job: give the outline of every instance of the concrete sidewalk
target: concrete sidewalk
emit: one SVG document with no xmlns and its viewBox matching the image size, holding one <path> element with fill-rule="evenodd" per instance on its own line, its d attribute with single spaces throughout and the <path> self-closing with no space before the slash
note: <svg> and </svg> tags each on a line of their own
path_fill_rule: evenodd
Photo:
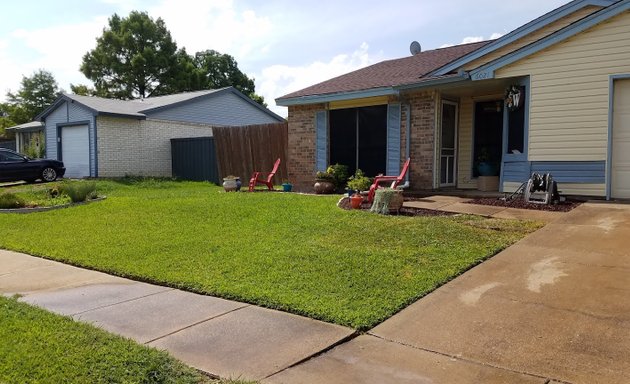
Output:
<svg viewBox="0 0 630 384">
<path fill-rule="evenodd" d="M 107 330 L 133 339 L 138 342 L 166 350 L 189 365 L 214 375 L 229 378 L 262 379 L 310 357 L 354 334 L 355 330 L 286 313 L 237 302 L 199 295 L 170 288 L 137 282 L 14 252 L 0 250 L 0 294 L 9 295 L 18 293 L 23 295 L 21 300 L 76 319 L 92 323 Z"/>
<path fill-rule="evenodd" d="M 630 235 L 630 205 L 596 204 L 589 203 L 561 216 L 545 227 L 416 302 L 369 332 L 312 359 L 266 379 L 263 383 L 507 383 L 630 383 L 630 253 L 628 246 Z"/>
</svg>

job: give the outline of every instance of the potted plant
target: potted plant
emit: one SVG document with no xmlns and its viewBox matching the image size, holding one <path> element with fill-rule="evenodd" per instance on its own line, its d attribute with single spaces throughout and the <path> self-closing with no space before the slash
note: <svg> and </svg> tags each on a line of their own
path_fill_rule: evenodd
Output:
<svg viewBox="0 0 630 384">
<path fill-rule="evenodd" d="M 497 167 L 494 162 L 492 162 L 491 156 L 489 151 L 487 147 L 482 147 L 479 152 L 477 159 L 477 170 L 480 176 L 496 176 L 498 173 Z"/>
<path fill-rule="evenodd" d="M 335 184 L 335 189 L 340 193 L 346 185 L 348 179 L 349 173 L 348 166 L 337 163 L 328 167 L 326 172 L 332 175 L 334 184 Z"/>
<path fill-rule="evenodd" d="M 365 176 L 363 172 L 359 169 L 356 170 L 355 175 L 351 176 L 347 183 L 351 204 L 354 209 L 358 209 L 363 201 L 363 197 L 360 193 L 369 189 L 372 183 L 372 179 Z"/>
<path fill-rule="evenodd" d="M 314 185 L 314 190 L 316 194 L 328 194 L 333 193 L 335 189 L 334 176 L 328 172 L 318 171 L 316 174 L 316 181 Z"/>
<path fill-rule="evenodd" d="M 223 185 L 224 189 L 226 192 L 237 191 L 240 187 L 241 182 L 239 177 L 231 175 L 228 176 L 224 178 L 223 179 Z"/>
<path fill-rule="evenodd" d="M 372 206 L 369 211 L 382 214 L 388 214 L 392 212 L 398 212 L 402 207 L 404 200 L 403 193 L 402 189 L 396 188 L 380 188 L 375 191 L 375 195 L 374 200 Z"/>
<path fill-rule="evenodd" d="M 287 180 L 283 180 L 282 187 L 284 192 L 290 192 L 292 191 L 292 187 L 293 185 Z"/>
</svg>

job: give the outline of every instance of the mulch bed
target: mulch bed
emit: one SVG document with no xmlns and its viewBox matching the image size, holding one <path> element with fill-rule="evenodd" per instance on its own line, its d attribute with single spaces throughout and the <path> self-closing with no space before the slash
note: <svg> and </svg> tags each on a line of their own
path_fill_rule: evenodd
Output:
<svg viewBox="0 0 630 384">
<path fill-rule="evenodd" d="M 555 204 L 538 204 L 525 202 L 523 198 L 519 198 L 507 201 L 496 198 L 478 198 L 465 202 L 471 204 L 488 205 L 492 206 L 516 208 L 545 211 L 568 212 L 583 203 L 579 201 L 569 200 Z"/>
</svg>

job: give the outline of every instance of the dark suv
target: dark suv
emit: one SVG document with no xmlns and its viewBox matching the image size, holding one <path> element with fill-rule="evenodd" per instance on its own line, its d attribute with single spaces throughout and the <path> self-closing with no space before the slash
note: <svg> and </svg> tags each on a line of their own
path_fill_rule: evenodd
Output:
<svg viewBox="0 0 630 384">
<path fill-rule="evenodd" d="M 17 181 L 23 180 L 29 182 L 33 182 L 38 179 L 47 182 L 53 181 L 65 174 L 65 168 L 63 162 L 55 160 L 43 159 L 31 159 L 16 152 L 5 148 L 0 148 L 0 182 Z"/>
</svg>

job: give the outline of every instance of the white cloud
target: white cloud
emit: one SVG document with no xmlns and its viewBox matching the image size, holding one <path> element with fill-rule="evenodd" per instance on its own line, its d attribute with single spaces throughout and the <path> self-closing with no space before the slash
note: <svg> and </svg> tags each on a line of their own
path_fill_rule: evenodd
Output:
<svg viewBox="0 0 630 384">
<path fill-rule="evenodd" d="M 464 44 L 479 42 L 484 40 L 483 36 L 468 36 L 463 39 L 461 43 Z"/>
<path fill-rule="evenodd" d="M 271 110 L 283 116 L 287 115 L 286 107 L 275 106 L 275 98 L 282 96 L 332 78 L 370 65 L 383 59 L 381 53 L 370 55 L 368 44 L 364 42 L 353 52 L 349 54 L 338 54 L 327 62 L 317 61 L 304 65 L 295 66 L 279 65 L 274 65 L 264 68 L 261 74 L 256 76 L 256 92 L 264 97 Z"/>
<path fill-rule="evenodd" d="M 231 0 L 215 0 L 200 2 L 188 0 L 164 0 L 158 5 L 151 7 L 148 11 L 153 18 L 161 17 L 165 22 L 172 35 L 179 47 L 185 47 L 189 54 L 208 49 L 213 49 L 223 53 L 227 53 L 238 59 L 263 54 L 269 51 L 268 44 L 269 35 L 272 30 L 272 23 L 268 18 L 259 16 L 251 9 L 239 11 Z M 181 12 L 185 8 L 193 10 L 195 12 Z"/>
<path fill-rule="evenodd" d="M 497 39 L 503 36 L 505 34 L 503 33 L 495 33 L 497 32 L 493 33 L 490 37 L 490 39 Z"/>
</svg>

